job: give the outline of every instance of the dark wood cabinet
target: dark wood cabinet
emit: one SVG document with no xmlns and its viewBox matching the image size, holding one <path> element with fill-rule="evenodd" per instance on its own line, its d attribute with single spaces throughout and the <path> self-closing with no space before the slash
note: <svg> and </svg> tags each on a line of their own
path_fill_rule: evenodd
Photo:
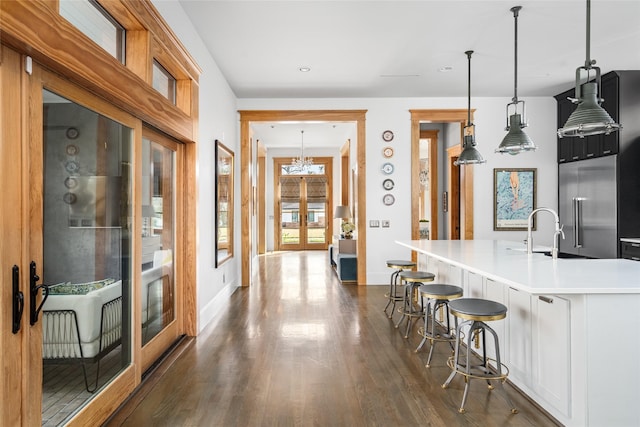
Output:
<svg viewBox="0 0 640 427">
<path fill-rule="evenodd" d="M 633 260 L 640 261 L 640 243 L 628 242 L 621 242 L 621 258 Z"/>
</svg>

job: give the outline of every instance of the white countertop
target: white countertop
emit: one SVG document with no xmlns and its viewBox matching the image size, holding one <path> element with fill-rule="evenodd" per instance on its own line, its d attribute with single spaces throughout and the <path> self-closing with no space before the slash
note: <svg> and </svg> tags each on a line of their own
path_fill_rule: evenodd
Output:
<svg viewBox="0 0 640 427">
<path fill-rule="evenodd" d="M 449 263 L 532 294 L 640 294 L 640 262 L 623 259 L 586 259 L 564 258 L 554 260 L 549 256 L 539 253 L 528 255 L 524 244 L 510 241 L 480 240 L 414 240 L 395 242 L 416 251 L 429 255 Z"/>
</svg>

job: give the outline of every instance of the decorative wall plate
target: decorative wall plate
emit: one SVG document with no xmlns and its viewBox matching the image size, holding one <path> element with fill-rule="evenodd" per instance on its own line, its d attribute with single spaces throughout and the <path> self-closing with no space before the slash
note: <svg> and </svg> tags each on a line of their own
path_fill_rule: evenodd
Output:
<svg viewBox="0 0 640 427">
<path fill-rule="evenodd" d="M 385 179 L 382 184 L 383 188 L 386 190 L 391 190 L 394 188 L 395 184 L 393 180 L 391 179 Z"/>
<path fill-rule="evenodd" d="M 77 146 L 73 144 L 70 144 L 66 146 L 66 153 L 67 155 L 74 156 L 78 154 L 79 150 Z"/>
<path fill-rule="evenodd" d="M 67 161 L 65 165 L 65 169 L 70 173 L 74 173 L 78 171 L 79 167 L 78 163 L 74 161 Z"/>
<path fill-rule="evenodd" d="M 389 142 L 393 140 L 394 136 L 394 133 L 390 130 L 385 130 L 382 134 L 382 138 L 385 142 Z"/>
<path fill-rule="evenodd" d="M 73 189 L 77 187 L 78 183 L 77 179 L 73 177 L 67 177 L 64 182 L 65 187 L 69 189 Z"/>
<path fill-rule="evenodd" d="M 395 201 L 395 197 L 391 194 L 385 194 L 383 197 L 383 201 L 384 205 L 388 206 L 393 205 Z"/>
<path fill-rule="evenodd" d="M 383 156 L 387 158 L 391 158 L 393 156 L 394 152 L 393 148 L 391 147 L 385 147 L 383 150 Z"/>
<path fill-rule="evenodd" d="M 79 132 L 77 128 L 73 127 L 69 127 L 66 131 L 66 137 L 69 139 L 75 139 L 79 136 Z"/>
<path fill-rule="evenodd" d="M 77 201 L 77 197 L 75 194 L 68 192 L 63 195 L 63 201 L 68 204 L 73 204 Z"/>
<path fill-rule="evenodd" d="M 394 171 L 394 167 L 392 163 L 388 162 L 387 162 L 382 165 L 381 170 L 383 173 L 389 175 L 393 173 Z"/>
</svg>

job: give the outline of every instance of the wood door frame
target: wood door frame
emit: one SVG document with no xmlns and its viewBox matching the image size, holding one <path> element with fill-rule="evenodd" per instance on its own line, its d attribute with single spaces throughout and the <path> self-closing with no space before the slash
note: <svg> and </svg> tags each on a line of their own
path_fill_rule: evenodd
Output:
<svg viewBox="0 0 640 427">
<path fill-rule="evenodd" d="M 359 285 L 366 285 L 366 131 L 365 127 L 367 110 L 240 110 L 240 126 L 241 154 L 240 159 L 241 181 L 241 275 L 240 282 L 242 286 L 250 286 L 252 271 L 251 267 L 255 237 L 252 234 L 252 227 L 251 218 L 252 206 L 251 194 L 255 146 L 251 137 L 250 122 L 305 121 L 350 122 L 356 123 L 357 133 L 356 147 L 357 157 L 357 191 L 353 190 L 357 196 L 353 208 L 355 212 L 356 226 L 358 230 L 357 249 L 357 276 Z"/>
<path fill-rule="evenodd" d="M 420 122 L 441 123 L 460 123 L 460 147 L 462 147 L 464 127 L 467 120 L 468 109 L 434 109 L 432 110 L 409 110 L 411 114 L 411 137 L 412 159 L 416 159 L 418 155 L 420 134 Z M 465 172 L 461 178 L 461 187 L 464 188 L 462 206 L 464 218 L 461 233 L 465 239 L 473 239 L 473 165 L 466 165 L 462 168 Z M 412 197 L 411 203 L 412 239 L 419 239 L 418 199 L 419 183 L 418 177 L 419 162 L 412 161 Z M 432 215 L 437 220 L 437 212 L 438 206 L 437 201 L 431 205 Z M 437 239 L 437 224 L 431 226 L 435 233 L 432 239 Z M 472 109 L 470 113 L 472 122 L 475 110 Z M 436 190 L 434 194 L 438 195 Z"/>
<path fill-rule="evenodd" d="M 447 191 L 448 197 L 448 208 L 447 213 L 448 235 L 449 239 L 455 240 L 459 240 L 461 235 L 460 211 L 461 189 L 460 181 L 461 181 L 461 167 L 454 164 L 462 150 L 460 146 L 456 146 L 447 148 L 447 177 L 448 187 Z"/>
<path fill-rule="evenodd" d="M 280 166 L 291 163 L 291 157 L 273 157 L 273 179 L 274 227 L 274 251 L 284 250 L 281 240 L 281 234 L 276 231 L 281 229 L 281 211 L 280 206 L 281 200 L 280 193 L 275 191 L 279 185 L 279 181 L 282 176 L 280 173 Z M 327 179 L 328 192 L 327 196 L 326 223 L 326 230 L 325 241 L 321 249 L 327 250 L 333 231 L 333 157 L 314 157 L 314 164 L 325 164 L 325 173 L 324 175 Z M 308 237 L 307 233 L 300 233 L 300 241 L 298 245 L 290 245 L 292 250 L 314 250 L 318 249 L 317 247 L 311 248 L 305 247 L 309 244 L 303 241 L 303 237 Z M 309 177 L 317 177 L 323 175 L 287 175 L 291 177 L 298 177 L 302 179 Z M 309 215 L 305 207 L 304 214 Z M 299 212 L 303 212 L 302 204 Z M 320 244 L 316 244 L 315 246 L 320 246 Z M 306 195 L 304 199 L 306 202 Z"/>
<path fill-rule="evenodd" d="M 174 305 L 175 309 L 174 318 L 168 325 L 164 326 L 161 332 L 150 340 L 146 345 L 142 346 L 142 338 L 140 334 L 141 359 L 142 371 L 146 371 L 170 346 L 184 330 L 183 319 L 183 302 L 184 298 L 183 289 L 183 281 L 179 280 L 183 263 L 180 256 L 184 251 L 183 239 L 179 238 L 184 234 L 184 222 L 181 214 L 184 210 L 184 192 L 178 191 L 182 184 L 182 175 L 178 172 L 184 168 L 184 145 L 164 134 L 148 126 L 142 126 L 142 137 L 158 144 L 164 148 L 172 150 L 175 156 L 173 175 L 175 181 L 172 186 L 174 195 L 173 227 L 170 231 L 172 235 L 174 256 L 172 286 L 174 293 Z M 164 248 L 164 243 L 168 238 L 167 231 L 163 229 L 162 239 Z M 163 218 L 163 223 L 167 219 Z"/>
</svg>

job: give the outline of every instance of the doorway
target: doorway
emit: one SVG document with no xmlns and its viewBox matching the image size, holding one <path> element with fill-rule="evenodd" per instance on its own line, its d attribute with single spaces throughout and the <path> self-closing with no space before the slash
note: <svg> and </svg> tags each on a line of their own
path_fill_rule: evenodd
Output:
<svg viewBox="0 0 640 427">
<path fill-rule="evenodd" d="M 446 109 L 444 110 L 410 110 L 411 118 L 412 170 L 412 210 L 411 218 L 412 239 L 420 239 L 420 215 L 419 203 L 420 183 L 419 179 L 420 169 L 419 161 L 420 139 L 420 123 L 460 123 L 459 143 L 455 147 L 461 148 L 463 139 L 463 127 L 466 122 L 468 113 L 467 109 Z M 460 227 L 459 234 L 462 239 L 473 239 L 473 165 L 466 165 L 460 168 L 460 177 L 458 189 L 454 190 L 460 192 Z M 439 204 L 437 198 L 437 191 L 433 191 L 436 198 L 431 204 L 431 210 L 432 222 L 430 226 L 430 239 L 439 239 L 438 226 L 438 220 L 439 206 L 444 211 L 445 200 L 441 199 Z M 430 170 L 437 170 L 437 159 L 443 155 L 441 149 L 430 155 Z M 429 172 L 429 179 L 437 181 L 437 174 Z M 471 110 L 471 121 L 475 110 Z M 449 175 L 451 169 L 447 168 Z M 449 188 L 449 194 L 453 191 Z"/>
<path fill-rule="evenodd" d="M 257 256 L 257 236 L 255 236 L 256 223 L 255 206 L 257 197 L 254 191 L 257 152 L 258 148 L 251 132 L 251 123 L 258 122 L 337 122 L 354 123 L 356 127 L 356 139 L 350 143 L 356 144 L 356 159 L 352 174 L 358 178 L 354 181 L 353 196 L 353 210 L 358 231 L 357 248 L 357 259 L 358 283 L 362 285 L 366 284 L 366 202 L 365 198 L 366 178 L 366 161 L 365 110 L 264 110 L 262 111 L 240 111 L 241 154 L 240 159 L 241 181 L 241 282 L 241 286 L 250 286 L 252 274 L 252 266 Z"/>
</svg>

